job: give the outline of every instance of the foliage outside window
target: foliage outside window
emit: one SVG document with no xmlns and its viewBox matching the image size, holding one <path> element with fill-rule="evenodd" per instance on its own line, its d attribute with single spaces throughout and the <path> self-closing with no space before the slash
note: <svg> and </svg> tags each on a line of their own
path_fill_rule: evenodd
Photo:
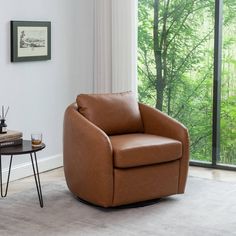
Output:
<svg viewBox="0 0 236 236">
<path fill-rule="evenodd" d="M 138 88 L 140 101 L 151 105 L 173 117 L 186 125 L 189 129 L 191 140 L 191 158 L 197 160 L 211 162 L 212 148 L 212 120 L 213 86 L 214 47 L 215 1 L 213 0 L 139 0 L 138 15 L 139 19 L 138 30 L 138 73 L 139 81 Z M 223 46 L 221 118 L 221 158 L 218 162 L 229 164 L 236 164 L 236 55 L 236 17 L 235 13 L 236 7 L 236 2 L 233 0 L 224 0 Z"/>
</svg>

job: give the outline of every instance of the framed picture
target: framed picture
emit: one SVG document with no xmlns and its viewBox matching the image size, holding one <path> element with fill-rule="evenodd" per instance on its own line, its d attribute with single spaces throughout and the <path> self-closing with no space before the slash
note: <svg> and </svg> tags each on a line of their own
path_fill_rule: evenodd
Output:
<svg viewBox="0 0 236 236">
<path fill-rule="evenodd" d="M 41 21 L 11 21 L 11 62 L 33 61 L 44 60 L 51 60 L 51 22 Z"/>
</svg>

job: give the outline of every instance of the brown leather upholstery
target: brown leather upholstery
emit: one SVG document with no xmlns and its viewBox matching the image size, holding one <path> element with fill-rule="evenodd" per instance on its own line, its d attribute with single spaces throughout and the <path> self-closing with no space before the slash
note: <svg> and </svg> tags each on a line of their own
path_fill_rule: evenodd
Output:
<svg viewBox="0 0 236 236">
<path fill-rule="evenodd" d="M 141 126 L 137 115 L 137 120 L 138 128 L 134 134 L 134 128 L 131 134 L 117 135 L 107 136 L 111 130 L 119 133 L 120 130 L 128 131 L 130 129 L 126 125 L 120 124 L 127 120 L 123 117 L 118 119 L 112 113 L 114 120 L 109 124 L 108 129 L 103 130 L 81 114 L 78 110 L 78 106 L 74 103 L 67 108 L 64 119 L 64 139 L 63 143 L 64 163 L 64 168 L 67 185 L 73 194 L 89 202 L 105 207 L 115 206 L 153 199 L 184 192 L 187 176 L 189 156 L 189 141 L 187 129 L 183 125 L 159 111 L 143 104 L 139 104 L 139 108 L 142 120 Z M 117 96 L 122 95 L 101 95 L 103 98 L 99 99 L 100 95 L 96 95 L 98 101 L 90 103 L 90 96 L 83 95 L 83 107 L 89 107 L 89 113 L 96 118 L 95 111 L 98 112 L 99 120 L 103 117 L 101 113 L 108 114 L 103 105 L 106 96 L 108 96 L 110 100 Z M 129 110 L 127 106 L 132 106 L 134 98 L 126 100 L 125 112 L 113 110 L 120 116 Z M 143 127 L 143 133 L 140 133 L 139 127 Z M 117 129 L 113 127 L 116 123 L 119 128 Z M 118 108 L 122 110 L 122 105 Z M 105 106 L 107 110 L 109 106 Z"/>
<path fill-rule="evenodd" d="M 105 207 L 112 205 L 113 193 L 113 172 L 112 147 L 108 136 L 101 130 L 90 122 L 79 113 L 77 109 L 78 109 L 76 104 L 72 104 L 67 109 L 65 113 L 64 122 L 63 153 L 64 151 L 64 168 L 67 184 L 72 193 L 88 201 Z"/>
<path fill-rule="evenodd" d="M 179 166 L 179 161 L 169 162 L 157 165 L 152 165 L 144 167 L 137 168 L 123 169 L 114 168 L 114 177 L 115 181 L 114 188 L 114 193 L 113 206 L 123 205 L 126 204 L 164 197 L 178 193 Z"/>
<path fill-rule="evenodd" d="M 107 135 L 118 134 L 131 133 L 138 132 L 142 132 L 143 130 L 141 117 L 138 104 L 132 92 L 124 92 L 126 93 L 106 94 L 89 94 L 80 94 L 77 98 L 77 103 L 79 111 L 81 114 L 94 124 L 103 130 Z"/>
<path fill-rule="evenodd" d="M 130 134 L 110 136 L 110 139 L 113 149 L 114 166 L 118 168 L 125 168 L 141 166 L 155 164 L 172 161 L 181 158 L 182 154 L 182 143 L 176 140 L 160 136 L 140 133 L 135 134 Z"/>
<path fill-rule="evenodd" d="M 182 143 L 182 156 L 180 161 L 179 182 L 178 193 L 184 193 L 187 178 L 189 162 L 189 136 L 187 128 L 182 124 L 163 113 L 158 110 L 143 104 L 139 104 L 140 110 L 142 117 L 144 128 L 144 132 L 147 133 L 167 137 L 178 140 Z"/>
</svg>

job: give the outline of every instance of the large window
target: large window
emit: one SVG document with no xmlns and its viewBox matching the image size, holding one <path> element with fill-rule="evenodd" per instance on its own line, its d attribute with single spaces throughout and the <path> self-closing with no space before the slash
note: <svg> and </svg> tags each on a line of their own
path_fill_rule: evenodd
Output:
<svg viewBox="0 0 236 236">
<path fill-rule="evenodd" d="M 236 42 L 235 38 L 236 28 L 236 16 L 235 14 L 236 2 L 232 0 L 224 0 L 224 12 L 223 31 L 224 39 L 223 43 L 221 105 L 221 127 L 220 132 L 215 130 L 213 122 L 216 108 L 213 107 L 215 96 L 213 94 L 218 92 L 213 89 L 214 74 L 213 72 L 220 60 L 214 60 L 214 56 L 216 52 L 214 45 L 216 35 L 215 30 L 217 26 L 215 19 L 222 9 L 219 7 L 215 14 L 215 0 L 143 0 L 139 0 L 138 17 L 139 17 L 138 34 L 138 73 L 139 81 L 138 88 L 140 101 L 151 105 L 163 111 L 186 125 L 189 129 L 191 140 L 191 159 L 197 161 L 211 164 L 214 153 L 212 150 L 214 138 L 221 139 L 221 145 L 216 149 L 221 151 L 220 158 L 217 159 L 217 163 L 229 164 L 236 164 L 236 55 Z M 212 133 L 220 133 L 217 138 Z M 220 42 L 221 33 L 218 37 L 218 42 Z M 219 1 L 217 6 L 220 6 Z"/>
<path fill-rule="evenodd" d="M 221 140 L 220 145 L 220 156 L 219 163 L 236 165 L 236 14 L 235 16 L 236 8 L 236 1 L 229 1 L 224 0 L 223 15 L 223 41 L 222 64 L 222 71 L 221 104 L 221 125 L 220 136 Z"/>
</svg>

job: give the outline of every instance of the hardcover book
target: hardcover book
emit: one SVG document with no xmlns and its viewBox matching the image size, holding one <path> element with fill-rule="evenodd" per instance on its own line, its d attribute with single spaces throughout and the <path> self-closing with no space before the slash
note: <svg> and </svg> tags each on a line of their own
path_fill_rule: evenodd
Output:
<svg viewBox="0 0 236 236">
<path fill-rule="evenodd" d="M 13 146 L 21 145 L 22 143 L 22 139 L 20 138 L 21 139 L 17 139 L 10 141 L 8 141 L 0 142 L 0 148 L 6 147 Z"/>
<path fill-rule="evenodd" d="M 0 134 L 0 143 L 3 142 L 7 141 L 11 141 L 22 138 L 22 132 L 18 131 L 8 130 L 7 133 L 3 134 Z"/>
</svg>

